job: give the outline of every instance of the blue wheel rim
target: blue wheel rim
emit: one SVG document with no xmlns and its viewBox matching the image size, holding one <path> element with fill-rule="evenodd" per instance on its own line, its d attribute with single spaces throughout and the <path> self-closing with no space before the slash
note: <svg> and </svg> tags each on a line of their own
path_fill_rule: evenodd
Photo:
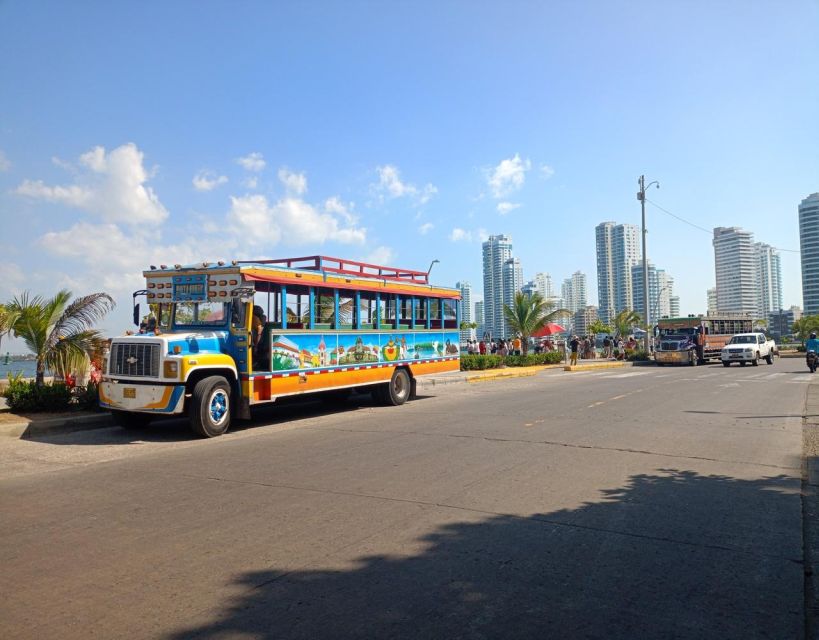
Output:
<svg viewBox="0 0 819 640">
<path fill-rule="evenodd" d="M 228 407 L 228 401 L 227 394 L 223 391 L 219 390 L 212 395 L 210 405 L 210 416 L 213 422 L 217 424 L 221 422 L 225 417 Z"/>
</svg>

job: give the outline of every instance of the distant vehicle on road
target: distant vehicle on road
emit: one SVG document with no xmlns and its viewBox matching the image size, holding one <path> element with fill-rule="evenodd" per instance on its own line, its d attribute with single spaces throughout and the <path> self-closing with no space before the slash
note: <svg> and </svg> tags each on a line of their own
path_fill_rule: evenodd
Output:
<svg viewBox="0 0 819 640">
<path fill-rule="evenodd" d="M 776 353 L 776 345 L 774 341 L 769 339 L 762 332 L 754 332 L 734 335 L 721 351 L 721 361 L 726 368 L 733 362 L 738 362 L 743 366 L 749 362 L 754 366 L 758 365 L 760 359 L 764 359 L 769 364 L 773 364 L 773 360 Z"/>
<path fill-rule="evenodd" d="M 722 349 L 733 335 L 751 332 L 753 328 L 753 320 L 750 315 L 722 314 L 717 316 L 693 316 L 673 318 L 663 318 L 659 320 L 655 330 L 657 337 L 655 352 L 655 360 L 659 366 L 666 364 L 687 364 L 692 365 L 703 364 L 710 360 L 720 358 Z"/>
</svg>

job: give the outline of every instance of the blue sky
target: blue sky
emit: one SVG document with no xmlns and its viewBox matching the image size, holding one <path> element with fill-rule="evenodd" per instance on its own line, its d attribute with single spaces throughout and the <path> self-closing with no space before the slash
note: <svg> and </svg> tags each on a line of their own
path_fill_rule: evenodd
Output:
<svg viewBox="0 0 819 640">
<path fill-rule="evenodd" d="M 527 279 L 544 270 L 558 283 L 577 269 L 587 272 L 591 303 L 596 301 L 594 226 L 605 219 L 639 224 L 636 180 L 641 173 L 663 185 L 649 199 L 702 227 L 741 226 L 781 249 L 798 249 L 797 204 L 819 188 L 819 43 L 817 2 L 314 2 L 37 3 L 0 1 L 0 214 L 3 222 L 0 300 L 26 289 L 49 296 L 64 285 L 76 293 L 109 290 L 120 305 L 102 327 L 113 334 L 128 328 L 130 295 L 148 264 L 322 253 L 424 269 L 437 257 L 433 280 L 444 285 L 467 279 L 482 294 L 480 240 L 487 233 L 510 234 Z M 705 311 L 705 290 L 715 283 L 711 236 L 683 224 L 649 205 L 649 259 L 672 274 L 683 313 Z M 782 252 L 786 305 L 801 304 L 799 254 Z"/>
</svg>

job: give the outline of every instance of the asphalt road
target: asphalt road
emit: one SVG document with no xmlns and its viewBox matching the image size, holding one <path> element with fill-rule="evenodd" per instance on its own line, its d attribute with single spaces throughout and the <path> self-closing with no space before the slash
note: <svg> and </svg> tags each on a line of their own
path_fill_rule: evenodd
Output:
<svg viewBox="0 0 819 640">
<path fill-rule="evenodd" d="M 26 441 L 5 438 L 0 448 L 0 638 L 636 638 L 801 638 L 804 626 L 802 524 L 800 499 L 801 417 L 810 376 L 796 358 L 758 367 L 633 368 L 571 373 L 551 370 L 530 378 L 437 388 L 400 408 L 377 407 L 365 400 L 331 412 L 316 402 L 261 411 L 251 425 L 212 441 L 195 440 L 180 421 L 155 426 L 137 435 L 113 428 Z"/>
</svg>

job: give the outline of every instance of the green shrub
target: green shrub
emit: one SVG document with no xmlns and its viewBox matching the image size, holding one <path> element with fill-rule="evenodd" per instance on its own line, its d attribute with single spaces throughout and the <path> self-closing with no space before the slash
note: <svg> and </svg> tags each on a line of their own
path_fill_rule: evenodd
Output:
<svg viewBox="0 0 819 640">
<path fill-rule="evenodd" d="M 503 365 L 503 357 L 495 355 L 466 354 L 468 355 L 461 355 L 460 362 L 460 367 L 462 371 L 481 370 L 497 368 Z"/>
<path fill-rule="evenodd" d="M 90 380 L 87 385 L 88 386 L 75 388 L 74 393 L 74 397 L 78 408 L 85 410 L 100 410 L 99 401 L 98 384 Z"/>
<path fill-rule="evenodd" d="M 644 350 L 636 350 L 632 351 L 627 351 L 626 359 L 629 361 L 646 361 L 650 360 L 649 354 Z"/>
<path fill-rule="evenodd" d="M 548 352 L 539 354 L 529 354 L 525 356 L 507 356 L 505 359 L 505 364 L 510 367 L 531 366 L 549 364 L 557 364 L 562 362 L 564 357 L 563 352 Z"/>
<path fill-rule="evenodd" d="M 33 381 L 27 381 L 9 376 L 9 384 L 4 393 L 8 407 L 13 411 L 31 412 L 38 411 L 58 411 L 67 409 L 71 400 L 71 391 L 64 383 L 57 383 L 39 386 Z"/>
</svg>

